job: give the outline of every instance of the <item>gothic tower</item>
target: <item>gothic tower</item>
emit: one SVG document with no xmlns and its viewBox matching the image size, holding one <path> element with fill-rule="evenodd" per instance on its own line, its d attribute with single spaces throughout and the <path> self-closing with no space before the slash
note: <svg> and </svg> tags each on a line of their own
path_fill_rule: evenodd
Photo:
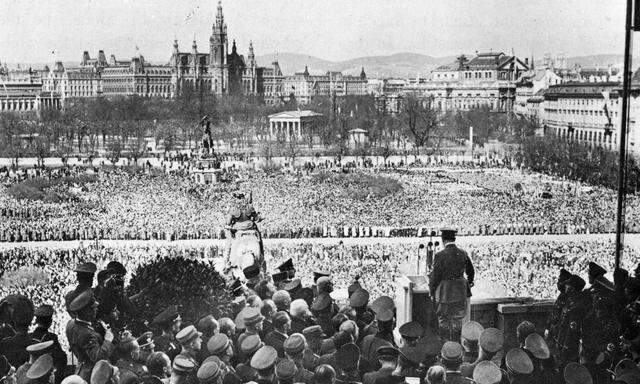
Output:
<svg viewBox="0 0 640 384">
<path fill-rule="evenodd" d="M 210 38 L 210 56 L 209 71 L 212 79 L 211 86 L 213 94 L 222 94 L 228 92 L 228 70 L 227 55 L 228 49 L 227 32 L 227 28 L 222 11 L 222 6 L 220 0 L 218 3 L 216 18 L 212 28 L 212 34 Z"/>
</svg>

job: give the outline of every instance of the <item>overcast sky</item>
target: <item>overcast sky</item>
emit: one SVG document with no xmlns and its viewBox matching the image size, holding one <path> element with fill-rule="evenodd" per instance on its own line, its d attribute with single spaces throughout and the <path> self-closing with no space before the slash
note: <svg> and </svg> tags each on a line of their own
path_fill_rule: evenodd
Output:
<svg viewBox="0 0 640 384">
<path fill-rule="evenodd" d="M 444 56 L 492 49 L 508 52 L 513 48 L 517 55 L 542 57 L 544 52 L 563 53 L 572 56 L 622 52 L 624 44 L 624 23 L 625 1 L 617 0 L 353 0 L 224 0 L 223 5 L 230 41 L 235 38 L 241 53 L 245 53 L 251 39 L 257 55 L 278 51 L 308 54 L 329 60 L 341 60 L 363 56 L 383 55 L 401 52 L 412 52 L 436 56 Z M 167 61 L 171 53 L 174 36 L 178 38 L 181 50 L 190 50 L 194 33 L 201 51 L 208 51 L 208 42 L 218 0 L 0 0 L 0 62 L 24 63 L 52 62 L 54 50 L 59 60 L 78 61 L 85 49 L 94 57 L 99 49 L 123 59 L 129 58 L 136 53 L 136 45 L 148 61 Z"/>
</svg>

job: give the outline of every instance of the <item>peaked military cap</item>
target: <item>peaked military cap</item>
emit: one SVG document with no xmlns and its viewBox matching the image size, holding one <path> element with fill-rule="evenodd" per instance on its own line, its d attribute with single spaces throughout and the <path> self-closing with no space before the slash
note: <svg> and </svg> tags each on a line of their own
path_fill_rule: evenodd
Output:
<svg viewBox="0 0 640 384">
<path fill-rule="evenodd" d="M 145 332 L 136 339 L 141 349 L 151 349 L 155 347 L 153 340 L 153 332 L 149 331 L 148 331 L 146 332 Z"/>
<path fill-rule="evenodd" d="M 250 354 L 256 351 L 264 345 L 259 336 L 253 334 L 244 338 L 241 343 L 240 348 L 241 352 L 246 355 Z"/>
<path fill-rule="evenodd" d="M 273 366 L 275 363 L 277 356 L 277 351 L 272 347 L 267 345 L 262 347 L 255 353 L 251 359 L 250 363 L 251 367 L 257 370 L 264 370 Z"/>
<path fill-rule="evenodd" d="M 563 283 L 567 281 L 571 276 L 572 274 L 565 269 L 566 268 L 561 268 L 560 271 L 559 275 L 558 280 L 559 283 Z"/>
<path fill-rule="evenodd" d="M 505 363 L 507 367 L 513 372 L 519 374 L 529 374 L 533 372 L 533 364 L 526 352 L 519 348 L 513 348 L 507 352 L 505 359 Z"/>
<path fill-rule="evenodd" d="M 79 311 L 95 303 L 93 292 L 91 289 L 88 289 L 78 295 L 69 305 L 69 310 L 75 312 Z"/>
<path fill-rule="evenodd" d="M 304 328 L 302 333 L 307 339 L 313 337 L 318 338 L 322 338 L 326 337 L 325 333 L 323 331 L 321 326 L 319 325 L 315 325 Z"/>
<path fill-rule="evenodd" d="M 394 313 L 390 310 L 388 309 L 384 309 L 376 313 L 376 320 L 380 322 L 387 322 L 392 321 L 394 317 Z"/>
<path fill-rule="evenodd" d="M 460 343 L 455 342 L 451 341 L 446 341 L 442 347 L 441 352 L 442 359 L 452 361 L 458 360 L 462 358 L 464 352 L 462 347 Z"/>
<path fill-rule="evenodd" d="M 575 362 L 570 362 L 565 368 L 563 374 L 564 379 L 567 384 L 592 384 L 593 380 L 587 368 L 583 365 L 579 364 Z"/>
<path fill-rule="evenodd" d="M 210 353 L 215 354 L 219 353 L 223 351 L 228 347 L 230 342 L 228 336 L 224 333 L 217 333 L 208 340 L 207 344 L 207 348 Z"/>
<path fill-rule="evenodd" d="M 462 326 L 461 335 L 462 338 L 471 343 L 477 343 L 481 334 L 484 330 L 484 327 L 480 323 L 473 321 L 468 321 Z"/>
<path fill-rule="evenodd" d="M 392 311 L 395 309 L 395 304 L 393 300 L 393 299 L 388 296 L 381 296 L 376 299 L 369 305 L 372 310 L 377 313 L 385 309 Z"/>
<path fill-rule="evenodd" d="M 378 347 L 376 350 L 376 354 L 378 358 L 384 357 L 397 358 L 399 354 L 399 350 L 392 346 L 385 345 Z"/>
<path fill-rule="evenodd" d="M 234 322 L 237 328 L 240 329 L 245 329 L 246 327 L 245 323 L 244 322 L 244 318 L 247 313 L 250 309 L 250 307 L 245 307 L 240 310 L 240 311 L 236 316 Z"/>
<path fill-rule="evenodd" d="M 282 272 L 290 271 L 290 270 L 294 269 L 292 258 L 290 258 L 284 262 L 276 268 Z"/>
<path fill-rule="evenodd" d="M 599 276 L 605 275 L 606 274 L 606 270 L 595 262 L 589 262 L 588 267 L 588 273 L 589 277 L 593 279 Z"/>
<path fill-rule="evenodd" d="M 488 328 L 483 330 L 479 338 L 479 344 L 482 349 L 487 352 L 491 353 L 495 353 L 502 349 L 504 342 L 504 336 L 503 332 L 496 328 Z"/>
<path fill-rule="evenodd" d="M 524 348 L 532 353 L 535 358 L 543 360 L 550 358 L 550 351 L 547 344 L 542 336 L 536 333 L 532 333 L 526 337 L 525 342 Z"/>
<path fill-rule="evenodd" d="M 280 328 L 281 327 L 289 321 L 290 319 L 289 315 L 284 311 L 278 311 L 273 315 L 272 320 L 272 324 L 276 327 Z"/>
<path fill-rule="evenodd" d="M 258 276 L 260 272 L 260 269 L 258 265 L 252 265 L 243 269 L 243 272 L 246 278 L 249 279 L 254 278 Z"/>
<path fill-rule="evenodd" d="M 314 278 L 314 282 L 315 282 L 321 277 L 326 276 L 330 276 L 330 272 L 322 270 L 317 270 L 313 272 Z"/>
<path fill-rule="evenodd" d="M 90 383 L 93 384 L 106 384 L 113 376 L 115 371 L 113 366 L 106 360 L 99 360 L 94 366 L 91 374 Z"/>
<path fill-rule="evenodd" d="M 171 305 L 164 310 L 156 316 L 153 320 L 153 324 L 163 325 L 167 324 L 179 319 L 180 317 L 177 306 L 175 305 Z"/>
<path fill-rule="evenodd" d="M 36 317 L 52 317 L 54 313 L 54 310 L 52 305 L 45 304 L 40 306 L 35 310 L 34 315 Z"/>
<path fill-rule="evenodd" d="M 54 366 L 53 363 L 53 357 L 49 354 L 44 354 L 37 358 L 28 370 L 26 374 L 26 377 L 31 380 L 36 380 L 41 378 L 49 374 L 52 370 Z"/>
<path fill-rule="evenodd" d="M 257 379 L 257 372 L 252 368 L 248 365 L 244 363 L 241 363 L 236 366 L 236 373 L 240 379 L 242 383 L 247 383 Z M 229 376 L 233 376 L 231 375 L 226 375 Z"/>
<path fill-rule="evenodd" d="M 297 375 L 298 371 L 297 367 L 293 361 L 286 359 L 282 359 L 276 366 L 275 371 L 275 375 L 277 379 L 284 380 L 291 380 Z"/>
<path fill-rule="evenodd" d="M 61 384 L 87 384 L 85 380 L 81 377 L 77 375 L 74 374 L 66 377 L 62 380 Z"/>
<path fill-rule="evenodd" d="M 362 288 L 361 284 L 357 281 L 350 285 L 349 284 L 347 291 L 348 291 L 348 295 L 350 298 L 353 294 L 355 292 L 361 289 L 363 289 Z"/>
<path fill-rule="evenodd" d="M 195 369 L 195 365 L 193 361 L 181 355 L 177 355 L 174 359 L 172 366 L 173 370 L 181 372 L 190 372 Z M 92 379 L 92 384 L 93 384 L 93 380 Z"/>
<path fill-rule="evenodd" d="M 424 328 L 417 322 L 414 321 L 403 324 L 398 331 L 400 335 L 406 338 L 418 338 L 422 336 L 424 332 Z"/>
<path fill-rule="evenodd" d="M 31 355 L 35 357 L 40 356 L 47 353 L 51 350 L 51 348 L 54 343 L 53 341 L 45 341 L 47 342 L 42 342 L 30 345 L 26 347 L 26 351 Z"/>
<path fill-rule="evenodd" d="M 566 282 L 566 284 L 568 284 L 575 288 L 578 291 L 580 291 L 585 287 L 586 283 L 584 279 L 583 280 L 580 276 L 573 274 Z"/>
<path fill-rule="evenodd" d="M 264 316 L 262 316 L 259 309 L 258 308 L 248 307 L 243 316 L 243 321 L 245 325 L 254 325 L 264 320 Z"/>
<path fill-rule="evenodd" d="M 198 380 L 202 383 L 207 383 L 213 380 L 216 380 L 220 375 L 220 367 L 216 363 L 212 361 L 207 362 L 202 364 L 197 372 L 197 376 Z"/>
<path fill-rule="evenodd" d="M 86 262 L 77 265 L 75 271 L 76 272 L 88 273 L 93 274 L 97 271 L 97 267 L 95 263 L 91 262 Z"/>
<path fill-rule="evenodd" d="M 475 367 L 473 371 L 473 380 L 478 384 L 499 384 L 502 378 L 502 374 L 500 368 L 496 364 L 489 360 L 490 361 L 482 361 L 478 363 Z"/>
<path fill-rule="evenodd" d="M 178 342 L 183 345 L 191 341 L 197 337 L 202 336 L 202 333 L 198 331 L 197 330 L 194 325 L 189 325 L 178 332 L 175 337 Z"/>
<path fill-rule="evenodd" d="M 283 346 L 285 351 L 288 355 L 292 355 L 300 353 L 305 350 L 306 342 L 306 338 L 302 334 L 298 333 L 293 333 L 284 341 Z"/>
<path fill-rule="evenodd" d="M 359 289 L 352 294 L 350 298 L 350 306 L 354 308 L 364 307 L 367 303 L 369 299 L 369 293 L 367 290 L 363 289 Z"/>
</svg>

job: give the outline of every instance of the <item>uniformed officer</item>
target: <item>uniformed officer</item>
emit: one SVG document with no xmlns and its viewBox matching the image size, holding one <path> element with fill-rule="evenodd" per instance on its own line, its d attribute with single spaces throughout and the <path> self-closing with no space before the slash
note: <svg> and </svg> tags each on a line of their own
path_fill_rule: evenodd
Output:
<svg viewBox="0 0 640 384">
<path fill-rule="evenodd" d="M 513 348 L 508 351 L 505 357 L 505 366 L 507 374 L 511 383 L 533 383 L 531 375 L 534 368 L 533 363 L 525 351 L 520 348 Z"/>
<path fill-rule="evenodd" d="M 448 340 L 459 340 L 463 320 L 467 315 L 469 309 L 468 305 L 474 281 L 475 271 L 472 263 L 466 252 L 456 246 L 455 241 L 456 231 L 451 229 L 441 229 L 444 249 L 435 254 L 433 265 L 429 280 L 430 293 L 437 306 L 438 325 L 441 336 Z M 463 278 L 466 272 L 467 279 Z"/>
<path fill-rule="evenodd" d="M 358 326 L 360 333 L 364 333 L 364 328 L 370 324 L 375 320 L 375 313 L 368 306 L 369 297 L 369 292 L 364 289 L 359 289 L 351 295 L 350 300 L 350 305 L 356 312 L 356 323 Z"/>
<path fill-rule="evenodd" d="M 566 294 L 565 303 L 561 317 L 556 338 L 553 344 L 558 350 L 557 356 L 560 369 L 568 363 L 577 361 L 579 356 L 580 340 L 582 336 L 582 324 L 591 304 L 589 297 L 583 290 L 586 283 L 582 278 L 576 275 L 572 275 L 566 282 Z"/>
<path fill-rule="evenodd" d="M 298 382 L 311 383 L 313 379 L 313 373 L 305 368 L 304 369 L 303 353 L 307 346 L 306 338 L 301 333 L 292 333 L 284 342 L 283 347 L 287 358 L 294 362 L 297 368 L 297 374 L 294 381 Z"/>
<path fill-rule="evenodd" d="M 123 383 L 134 378 L 140 380 L 147 375 L 148 371 L 145 365 L 141 364 L 137 361 L 140 351 L 140 347 L 136 339 L 129 332 L 124 332 L 119 341 L 116 347 L 116 351 L 118 358 L 116 365 L 119 371 L 120 379 Z"/>
<path fill-rule="evenodd" d="M 110 329 L 106 326 L 104 338 L 93 328 L 93 323 L 96 319 L 97 308 L 98 304 L 95 300 L 92 290 L 86 290 L 76 297 L 69 305 L 69 310 L 77 315 L 75 319 L 69 331 L 69 340 L 70 348 L 77 360 L 76 373 L 78 375 L 88 382 L 91 378 L 94 365 L 102 359 L 109 359 L 113 350 L 113 343 L 114 336 Z"/>
<path fill-rule="evenodd" d="M 334 333 L 334 329 L 331 321 L 333 314 L 331 311 L 333 301 L 329 294 L 324 293 L 317 296 L 314 301 L 312 305 L 312 309 L 315 315 L 317 323 L 321 326 L 323 332 L 328 336 L 332 336 Z"/>
<path fill-rule="evenodd" d="M 291 282 L 295 277 L 295 273 L 296 271 L 293 262 L 292 258 L 289 258 L 278 266 L 277 269 L 280 271 L 281 277 L 275 287 L 279 290 L 283 289 L 285 285 Z"/>
<path fill-rule="evenodd" d="M 167 354 L 172 361 L 180 351 L 179 346 L 175 338 L 175 334 L 179 331 L 182 323 L 181 317 L 175 305 L 171 305 L 156 316 L 153 320 L 153 324 L 157 325 L 161 329 L 162 334 L 154 338 L 153 340 L 156 350 L 161 351 Z"/>
<path fill-rule="evenodd" d="M 192 359 L 189 359 L 184 356 L 177 355 L 172 364 L 172 369 L 171 376 L 168 383 L 175 384 L 189 384 L 197 382 L 197 366 Z"/>
<path fill-rule="evenodd" d="M 275 371 L 275 375 L 278 384 L 293 384 L 295 381 L 295 379 L 298 375 L 298 370 L 294 362 L 286 359 L 284 359 L 276 364 Z"/>
<path fill-rule="evenodd" d="M 255 353 L 266 344 L 260 340 L 262 339 L 257 335 L 250 335 L 242 340 L 242 342 L 239 348 L 240 354 L 242 361 L 248 364 Z"/>
<path fill-rule="evenodd" d="M 461 337 L 461 344 L 465 351 L 463 359 L 463 363 L 471 363 L 475 362 L 478 358 L 478 341 L 481 335 L 484 330 L 483 326 L 477 322 L 473 321 L 469 321 L 462 326 Z"/>
<path fill-rule="evenodd" d="M 219 358 L 220 362 L 219 366 L 222 372 L 222 378 L 231 372 L 236 372 L 231 363 L 231 360 L 234 356 L 233 344 L 226 334 L 222 333 L 218 333 L 210 338 L 207 344 L 207 349 L 212 356 L 216 356 Z"/>
<path fill-rule="evenodd" d="M 472 377 L 475 368 L 481 361 L 491 361 L 496 354 L 502 349 L 504 342 L 504 337 L 503 332 L 496 328 L 487 328 L 482 331 L 478 340 L 479 352 L 478 357 L 475 362 L 468 363 L 461 365 L 461 372 L 466 377 Z"/>
<path fill-rule="evenodd" d="M 382 384 L 391 382 L 391 377 L 394 370 L 396 369 L 399 352 L 395 347 L 389 346 L 382 346 L 376 351 L 378 360 L 380 364 L 380 368 L 376 371 L 367 373 L 362 377 L 362 384 Z"/>
<path fill-rule="evenodd" d="M 52 356 L 49 354 L 43 354 L 35 360 L 31 366 L 26 373 L 26 378 L 30 384 L 53 384 L 55 379 L 54 378 L 54 365 Z"/>
<path fill-rule="evenodd" d="M 424 328 L 416 321 L 412 321 L 404 324 L 397 330 L 402 338 L 404 346 L 414 346 L 416 341 L 423 336 L 424 332 Z"/>
<path fill-rule="evenodd" d="M 95 264 L 91 262 L 87 262 L 78 264 L 75 270 L 78 284 L 72 291 L 68 292 L 65 296 L 65 305 L 67 309 L 73 318 L 73 313 L 69 310 L 69 306 L 72 301 L 80 294 L 85 291 L 92 288 L 94 278 L 97 268 Z"/>
<path fill-rule="evenodd" d="M 33 320 L 34 312 L 34 308 L 30 299 L 23 295 L 11 295 L 11 308 L 12 306 L 11 320 L 16 334 L 0 341 L 0 355 L 5 355 L 13 367 L 18 367 L 29 360 L 29 355 L 26 350 L 27 346 L 36 343 L 28 333 L 28 329 Z"/>
<path fill-rule="evenodd" d="M 176 339 L 181 347 L 181 352 L 177 355 L 187 360 L 192 360 L 196 367 L 198 367 L 199 363 L 197 359 L 202 346 L 202 334 L 192 325 L 186 327 L 181 330 L 176 335 Z"/>
<path fill-rule="evenodd" d="M 197 379 L 200 384 L 217 384 L 221 382 L 222 372 L 218 364 L 212 361 L 207 361 L 201 365 L 197 372 Z"/>
<path fill-rule="evenodd" d="M 263 346 L 255 353 L 251 359 L 250 364 L 251 367 L 256 370 L 258 377 L 256 381 L 257 384 L 273 384 L 275 363 L 277 358 L 277 352 L 272 346 Z"/>
<path fill-rule="evenodd" d="M 34 313 L 35 317 L 36 328 L 30 335 L 30 337 L 39 342 L 52 341 L 51 352 L 56 370 L 55 377 L 55 383 L 60 384 L 64 378 L 67 362 L 67 354 L 63 351 L 56 334 L 48 331 L 52 324 L 54 312 L 53 306 L 45 304 L 37 308 Z"/>
<path fill-rule="evenodd" d="M 360 350 L 356 344 L 348 343 L 339 348 L 336 353 L 336 364 L 338 369 L 336 373 L 337 375 L 336 384 L 351 384 L 360 382 L 361 378 L 358 365 L 360 356 Z"/>
<path fill-rule="evenodd" d="M 241 311 L 238 316 L 242 319 L 242 323 L 246 328 L 245 332 L 240 335 L 237 340 L 237 345 L 239 348 L 245 338 L 251 335 L 259 335 L 262 329 L 262 323 L 264 319 L 264 316 L 262 316 L 258 308 L 247 307 Z M 237 326 L 239 321 L 236 321 Z"/>
<path fill-rule="evenodd" d="M 322 277 L 327 277 L 331 276 L 330 272 L 325 270 L 315 270 L 313 273 L 314 277 L 313 278 L 313 284 L 311 287 L 313 291 L 314 296 L 318 296 L 317 283 L 318 279 Z"/>
<path fill-rule="evenodd" d="M 443 344 L 441 351 L 441 355 L 442 363 L 446 370 L 446 384 L 463 384 L 472 383 L 472 380 L 467 377 L 463 376 L 460 369 L 464 353 L 463 348 L 458 342 L 448 341 Z"/>
<path fill-rule="evenodd" d="M 566 302 L 566 282 L 571 278 L 571 274 L 565 269 L 561 267 L 557 282 L 558 296 L 554 303 L 551 313 L 549 316 L 548 323 L 545 332 L 545 336 L 549 344 L 550 348 L 557 352 L 560 349 L 555 344 L 561 322 L 562 315 Z"/>
<path fill-rule="evenodd" d="M 482 361 L 476 365 L 473 374 L 473 379 L 476 384 L 497 384 L 501 382 L 502 378 L 502 372 L 496 364 L 491 361 Z"/>
<path fill-rule="evenodd" d="M 308 370 L 313 372 L 317 366 L 317 362 L 320 356 L 322 343 L 323 340 L 326 336 L 322 330 L 322 327 L 319 325 L 314 325 L 304 329 L 302 333 L 305 337 L 307 341 L 307 347 L 303 353 L 303 357 L 304 367 Z"/>
<path fill-rule="evenodd" d="M 377 349 L 382 346 L 396 346 L 393 334 L 393 330 L 395 327 L 394 315 L 390 309 L 383 309 L 376 314 L 378 326 L 378 332 L 374 335 L 368 335 L 363 338 L 362 345 L 362 356 L 369 361 L 369 362 L 375 369 L 379 368 L 377 356 Z"/>
<path fill-rule="evenodd" d="M 136 340 L 140 348 L 139 355 L 137 361 L 144 364 L 151 353 L 155 352 L 155 345 L 153 341 L 153 333 L 149 331 L 139 336 Z"/>
<path fill-rule="evenodd" d="M 47 341 L 30 345 L 26 349 L 29 355 L 29 360 L 16 369 L 15 375 L 17 380 L 17 384 L 24 384 L 28 382 L 28 380 L 26 376 L 27 372 L 39 357 L 45 354 L 50 354 L 53 346 L 53 341 Z"/>
</svg>

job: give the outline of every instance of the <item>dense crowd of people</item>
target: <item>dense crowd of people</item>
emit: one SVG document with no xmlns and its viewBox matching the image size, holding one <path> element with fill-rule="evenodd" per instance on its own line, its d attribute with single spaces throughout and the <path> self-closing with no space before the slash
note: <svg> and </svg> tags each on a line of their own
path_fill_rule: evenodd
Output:
<svg viewBox="0 0 640 384">
<path fill-rule="evenodd" d="M 69 249 L 17 248 L 0 252 L 2 278 L 0 308 L 0 380 L 8 384 L 37 383 L 47 384 L 224 383 L 432 383 L 637 383 L 640 377 L 636 359 L 640 350 L 640 312 L 637 307 L 640 289 L 638 254 L 628 251 L 623 268 L 613 271 L 613 282 L 606 278 L 606 269 L 595 263 L 613 252 L 610 241 L 532 243 L 524 240 L 510 245 L 465 244 L 461 239 L 460 246 L 468 251 L 477 271 L 476 280 L 489 279 L 492 284 L 518 284 L 507 288 L 512 292 L 557 298 L 547 322 L 536 324 L 524 320 L 510 336 L 490 325 L 466 320 L 459 334 L 444 333 L 416 321 L 398 324 L 392 282 L 399 270 L 414 262 L 410 246 L 358 246 L 310 244 L 284 245 L 266 249 L 269 266 L 277 266 L 274 279 L 252 280 L 234 288 L 234 312 L 226 316 L 208 314 L 188 325 L 180 316 L 180 302 L 145 320 L 149 331 L 133 335 L 127 327 L 113 321 L 118 310 L 135 312 L 135 297 L 126 298 L 107 313 L 100 308 L 113 292 L 123 292 L 132 270 L 159 257 L 214 259 L 223 252 L 215 247 L 145 247 L 107 248 L 96 246 Z M 34 281 L 17 273 L 26 268 L 45 270 L 43 281 Z"/>
<path fill-rule="evenodd" d="M 232 189 L 239 187 L 252 191 L 256 206 L 266 219 L 261 227 L 264 238 L 341 237 L 397 237 L 426 236 L 441 227 L 456 227 L 463 235 L 611 233 L 614 229 L 616 196 L 613 191 L 599 187 L 590 187 L 520 171 L 501 169 L 466 170 L 460 169 L 407 168 L 390 171 L 382 169 L 352 171 L 359 175 L 373 175 L 400 185 L 398 191 L 379 196 L 372 192 L 373 186 L 352 183 L 349 174 L 331 178 L 321 177 L 322 172 L 268 173 L 236 169 L 236 182 L 210 185 L 196 185 L 188 177 L 177 175 L 157 175 L 119 170 L 99 170 L 92 180 L 74 184 L 72 180 L 81 171 L 56 171 L 51 177 L 60 177 L 61 172 L 70 182 L 56 184 L 46 191 L 60 197 L 54 201 L 17 199 L 11 192 L 11 183 L 0 190 L 0 241 L 16 242 L 50 240 L 105 239 L 162 239 L 167 240 L 220 238 L 224 236 L 224 221 Z M 640 221 L 628 214 L 628 231 L 633 232 L 640 230 Z M 630 213 L 639 208 L 640 199 L 630 195 L 627 203 Z M 540 197 L 545 193 L 551 198 Z"/>
</svg>

